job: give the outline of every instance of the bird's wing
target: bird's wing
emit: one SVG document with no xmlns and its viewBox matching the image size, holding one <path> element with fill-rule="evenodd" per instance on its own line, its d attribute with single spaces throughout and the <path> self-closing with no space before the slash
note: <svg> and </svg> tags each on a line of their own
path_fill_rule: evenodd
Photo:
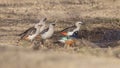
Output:
<svg viewBox="0 0 120 68">
<path fill-rule="evenodd" d="M 20 34 L 18 35 L 21 36 L 22 39 L 25 35 L 26 36 L 31 35 L 35 33 L 36 32 L 36 28 L 32 27 L 28 29 L 27 30 Z"/>
<path fill-rule="evenodd" d="M 44 29 L 41 33 L 40 31 L 40 34 L 43 34 L 49 30 L 49 28 Z"/>
<path fill-rule="evenodd" d="M 61 32 L 68 32 L 73 30 L 74 28 L 75 30 L 75 26 L 71 26 L 69 27 L 68 27 L 60 31 Z"/>
</svg>

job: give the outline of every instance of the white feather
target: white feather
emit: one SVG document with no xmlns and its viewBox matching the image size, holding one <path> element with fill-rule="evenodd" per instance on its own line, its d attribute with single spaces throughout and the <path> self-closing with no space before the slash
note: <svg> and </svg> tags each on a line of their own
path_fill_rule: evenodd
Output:
<svg viewBox="0 0 120 68">
<path fill-rule="evenodd" d="M 46 39 L 49 38 L 53 35 L 54 31 L 54 26 L 51 24 L 50 23 L 48 31 L 41 35 L 42 39 Z"/>
</svg>

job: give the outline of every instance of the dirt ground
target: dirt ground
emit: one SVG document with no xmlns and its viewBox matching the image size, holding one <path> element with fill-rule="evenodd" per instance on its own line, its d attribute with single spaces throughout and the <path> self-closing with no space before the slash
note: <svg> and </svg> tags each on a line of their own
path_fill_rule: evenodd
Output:
<svg viewBox="0 0 120 68">
<path fill-rule="evenodd" d="M 0 68 L 51 68 L 64 68 L 62 67 L 71 68 L 114 68 L 112 67 L 118 68 L 120 67 L 120 63 L 119 59 L 120 55 L 119 45 L 120 35 L 120 1 L 118 0 L 67 0 L 49 0 L 51 1 L 45 0 L 0 0 L 0 54 L 1 52 L 0 61 Z M 19 38 L 17 35 L 32 26 L 39 21 L 42 17 L 47 17 L 47 23 L 51 23 L 52 21 L 57 20 L 57 25 L 55 29 L 57 31 L 64 29 L 65 27 L 73 25 L 75 22 L 80 21 L 84 22 L 86 24 L 81 27 L 81 31 L 83 38 L 91 42 L 97 42 L 102 39 L 103 40 L 99 42 L 102 46 L 106 45 L 106 44 L 110 46 L 106 46 L 109 48 L 94 48 L 89 47 L 73 48 L 68 49 L 64 48 L 60 48 L 42 49 L 35 51 L 30 48 L 27 48 L 23 46 L 17 47 L 15 46 L 17 41 Z M 92 44 L 86 42 L 87 43 L 86 45 L 88 46 Z M 25 42 L 25 45 L 29 45 L 31 43 L 27 44 Z M 115 48 L 108 47 L 111 46 Z M 111 43 L 107 43 L 105 42 L 110 42 Z M 106 40 L 108 41 L 103 41 Z"/>
<path fill-rule="evenodd" d="M 71 68 L 114 68 L 112 67 L 119 68 L 120 66 L 120 60 L 112 57 L 107 58 L 109 57 L 92 56 L 91 54 L 91 56 L 87 54 L 75 53 L 77 52 L 72 51 L 72 49 L 66 49 L 68 50 L 60 49 L 55 50 L 51 49 L 42 49 L 38 51 L 34 51 L 30 49 L 27 49 L 19 47 L 20 48 L 16 47 L 4 46 L 0 46 L 0 54 L 1 52 L 0 61 L 0 67 L 3 68 L 57 68 L 55 67 L 60 68 L 66 68 L 64 67 Z"/>
</svg>

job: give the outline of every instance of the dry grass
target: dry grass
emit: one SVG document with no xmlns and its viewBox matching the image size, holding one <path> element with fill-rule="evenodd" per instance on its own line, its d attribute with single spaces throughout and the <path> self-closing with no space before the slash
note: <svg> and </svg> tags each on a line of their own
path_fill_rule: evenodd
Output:
<svg viewBox="0 0 120 68">
<path fill-rule="evenodd" d="M 83 55 L 84 54 L 74 52 L 73 50 L 72 53 L 70 49 L 66 49 L 66 51 L 62 51 L 65 49 L 56 49 L 58 50 L 50 49 L 42 49 L 39 51 L 35 51 L 28 49 L 17 47 L 4 46 L 0 46 L 0 52 L 2 56 L 0 56 L 0 67 L 3 68 L 34 68 L 32 67 L 39 68 L 57 68 L 55 67 L 60 68 L 66 67 L 69 68 L 81 68 L 79 67 L 86 68 L 102 68 L 100 67 L 105 68 L 112 68 L 114 67 L 119 68 L 120 64 L 119 66 L 120 62 L 119 59 L 118 59 L 111 57 L 111 58 L 107 56 L 108 57 L 103 56 L 103 57 L 98 56 L 96 57 L 97 56 L 88 55 L 88 53 Z"/>
<path fill-rule="evenodd" d="M 62 67 L 71 68 L 114 68 L 112 67 L 119 68 L 120 66 L 120 62 L 118 58 L 120 58 L 120 52 L 119 48 L 120 42 L 119 44 L 120 15 L 120 1 L 118 0 L 66 0 L 49 0 L 51 1 L 45 0 L 0 0 L 0 54 L 1 52 L 0 61 L 0 68 L 51 68 L 64 68 Z M 64 27 L 71 26 L 68 24 L 74 24 L 74 22 L 78 21 L 82 21 L 86 23 L 82 28 L 84 35 L 81 35 L 88 41 L 84 40 L 81 40 L 85 43 L 79 43 L 80 45 L 79 46 L 81 47 L 75 47 L 67 49 L 59 47 L 55 48 L 46 49 L 42 49 L 37 51 L 33 51 L 32 49 L 25 47 L 16 47 L 16 41 L 19 37 L 15 36 L 18 34 L 22 32 L 26 29 L 30 27 L 35 23 L 39 22 L 39 21 L 42 17 L 46 17 L 48 18 L 48 22 L 50 22 L 57 19 L 58 20 L 56 30 L 60 30 L 64 28 Z M 106 39 L 116 39 L 115 42 L 109 43 L 108 45 L 113 47 L 115 48 L 101 48 L 96 47 L 94 48 L 90 46 L 95 45 L 97 45 L 89 41 L 93 41 L 100 40 L 103 35 L 104 32 L 105 36 L 110 36 Z M 22 41 L 24 46 L 25 45 L 29 45 L 30 43 Z M 105 42 L 101 44 L 105 45 Z M 113 34 L 115 35 L 113 37 L 112 33 Z M 114 46 L 118 45 L 117 46 L 117 47 Z"/>
</svg>

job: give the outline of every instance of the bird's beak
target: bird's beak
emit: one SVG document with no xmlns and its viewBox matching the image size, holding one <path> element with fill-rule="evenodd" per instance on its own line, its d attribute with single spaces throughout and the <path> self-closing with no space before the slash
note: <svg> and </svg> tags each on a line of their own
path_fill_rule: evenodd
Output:
<svg viewBox="0 0 120 68">
<path fill-rule="evenodd" d="M 67 36 L 67 32 L 61 32 L 61 34 Z"/>
</svg>

